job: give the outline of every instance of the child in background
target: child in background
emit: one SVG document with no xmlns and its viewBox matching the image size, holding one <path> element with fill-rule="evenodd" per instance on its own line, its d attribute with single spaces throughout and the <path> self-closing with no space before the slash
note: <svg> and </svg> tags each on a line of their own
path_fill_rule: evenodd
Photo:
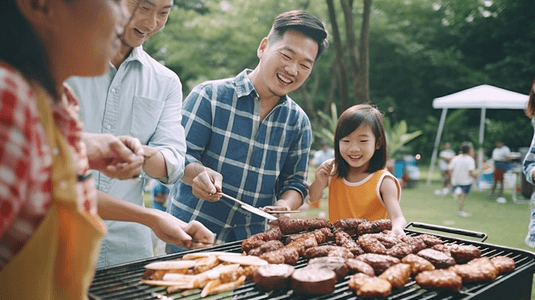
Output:
<svg viewBox="0 0 535 300">
<path fill-rule="evenodd" d="M 333 223 L 340 219 L 347 218 L 365 218 L 371 221 L 381 219 L 390 218 L 393 226 L 392 233 L 404 235 L 403 227 L 407 224 L 399 204 L 401 192 L 400 184 L 394 176 L 385 169 L 387 157 L 386 141 L 382 114 L 375 108 L 367 104 L 353 106 L 344 111 L 340 117 L 336 126 L 334 143 L 335 151 L 335 158 L 324 162 L 316 169 L 314 182 L 309 186 L 310 202 L 321 200 L 323 190 L 329 185 L 329 219 Z"/>
<path fill-rule="evenodd" d="M 442 175 L 443 189 L 441 194 L 446 195 L 451 191 L 451 181 L 450 174 L 448 168 L 449 162 L 455 157 L 456 153 L 451 149 L 451 145 L 448 141 L 443 144 L 443 149 L 439 155 L 440 158 L 439 163 L 439 167 L 441 171 Z"/>
<path fill-rule="evenodd" d="M 151 197 L 152 207 L 158 209 L 162 211 L 166 211 L 166 205 L 169 194 L 169 190 L 166 186 L 159 182 L 155 180 L 153 184 L 153 187 L 151 191 Z"/>
<path fill-rule="evenodd" d="M 448 166 L 451 176 L 452 187 L 454 191 L 459 188 L 461 191 L 458 215 L 462 217 L 470 217 L 469 213 L 463 211 L 465 198 L 470 191 L 473 181 L 478 176 L 475 172 L 475 161 L 473 157 L 474 149 L 472 143 L 468 142 L 463 142 L 460 147 L 461 154 L 454 157 Z"/>
<path fill-rule="evenodd" d="M 503 196 L 504 188 L 504 173 L 510 170 L 512 166 L 511 157 L 510 159 L 511 152 L 509 147 L 505 146 L 504 141 L 497 140 L 495 143 L 496 147 L 492 153 L 492 159 L 494 162 L 494 166 L 493 183 L 492 187 L 491 192 L 487 197 L 492 198 L 499 182 L 500 185 L 499 196 Z"/>
</svg>

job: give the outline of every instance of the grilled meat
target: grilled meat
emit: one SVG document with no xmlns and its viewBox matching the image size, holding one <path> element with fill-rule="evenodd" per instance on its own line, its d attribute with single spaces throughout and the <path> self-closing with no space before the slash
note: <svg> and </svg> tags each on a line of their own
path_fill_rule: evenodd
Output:
<svg viewBox="0 0 535 300">
<path fill-rule="evenodd" d="M 369 265 L 374 269 L 376 276 L 382 273 L 392 265 L 400 263 L 399 259 L 388 255 L 372 253 L 366 253 L 356 257 L 357 260 L 363 261 Z"/>
<path fill-rule="evenodd" d="M 456 263 L 452 256 L 446 253 L 442 252 L 430 248 L 419 251 L 417 255 L 418 255 L 424 258 L 429 261 L 434 265 L 436 269 L 443 269 L 447 268 L 456 264 Z"/>
<path fill-rule="evenodd" d="M 413 249 L 409 244 L 402 242 L 395 245 L 388 249 L 387 248 L 386 254 L 389 255 L 393 256 L 397 258 L 401 259 L 409 254 L 412 254 Z"/>
<path fill-rule="evenodd" d="M 316 218 L 307 220 L 308 222 L 308 230 L 313 230 L 323 228 L 331 229 L 333 225 L 329 220 L 319 218 Z"/>
<path fill-rule="evenodd" d="M 409 281 L 411 274 L 411 265 L 403 263 L 399 263 L 390 267 L 382 273 L 379 277 L 388 281 L 392 286 L 392 288 L 398 288 L 403 286 Z"/>
<path fill-rule="evenodd" d="M 284 247 L 277 250 L 270 252 L 264 253 L 259 257 L 273 264 L 282 264 L 295 265 L 299 259 L 299 255 L 297 250 L 293 247 Z"/>
<path fill-rule="evenodd" d="M 497 256 L 491 258 L 491 261 L 497 269 L 499 273 L 500 274 L 507 273 L 513 271 L 515 268 L 515 261 L 512 259 L 508 257 L 504 256 Z"/>
<path fill-rule="evenodd" d="M 349 289 L 356 293 L 360 297 L 366 298 L 371 297 L 388 297 L 391 293 L 392 287 L 390 283 L 386 280 L 378 277 L 374 277 L 366 275 L 362 273 L 358 273 L 351 276 L 348 285 Z"/>
<path fill-rule="evenodd" d="M 284 245 L 281 241 L 277 240 L 273 240 L 269 241 L 266 241 L 258 247 L 251 250 L 246 254 L 250 255 L 259 256 L 264 253 L 274 251 L 283 247 L 284 247 Z"/>
<path fill-rule="evenodd" d="M 361 260 L 353 259 L 347 259 L 346 261 L 346 265 L 348 269 L 349 274 L 362 273 L 366 274 L 367 275 L 372 276 L 376 275 L 374 270 L 370 265 L 365 262 Z"/>
<path fill-rule="evenodd" d="M 283 234 L 292 234 L 297 233 L 303 231 L 308 231 L 308 220 L 300 219 L 283 219 L 279 220 L 279 227 Z"/>
<path fill-rule="evenodd" d="M 367 253 L 371 253 L 386 254 L 386 248 L 382 243 L 377 240 L 377 238 L 370 234 L 366 234 L 364 235 L 360 235 L 357 241 L 358 245 Z"/>
<path fill-rule="evenodd" d="M 481 253 L 480 249 L 475 246 L 471 245 L 444 244 L 437 244 L 431 248 L 451 255 L 455 260 L 457 264 L 462 264 L 472 260 L 472 259 L 481 257 Z"/>
<path fill-rule="evenodd" d="M 348 233 L 342 230 L 339 230 L 335 232 L 335 240 L 337 245 L 340 246 L 344 247 L 350 250 L 351 254 L 352 253 L 356 256 L 363 254 L 364 252 L 357 242 L 354 241 Z"/>
<path fill-rule="evenodd" d="M 427 246 L 428 247 L 433 247 L 433 246 L 438 244 L 442 244 L 442 240 L 435 236 L 430 234 L 423 234 L 418 237 L 421 238 Z"/>
<path fill-rule="evenodd" d="M 338 281 L 343 280 L 347 276 L 349 271 L 346 263 L 346 259 L 342 257 L 317 257 L 309 260 L 308 265 L 320 268 L 326 268 L 331 270 L 335 272 Z"/>
<path fill-rule="evenodd" d="M 401 259 L 401 262 L 408 264 L 411 266 L 411 273 L 414 275 L 424 271 L 430 271 L 435 269 L 434 265 L 432 263 L 425 259 L 417 255 L 413 254 L 409 254 Z"/>
<path fill-rule="evenodd" d="M 447 269 L 440 269 L 442 270 L 424 271 L 416 275 L 415 279 L 418 285 L 420 285 L 422 288 L 431 289 L 447 290 L 460 291 L 462 284 L 462 278 L 452 271 Z"/>
</svg>

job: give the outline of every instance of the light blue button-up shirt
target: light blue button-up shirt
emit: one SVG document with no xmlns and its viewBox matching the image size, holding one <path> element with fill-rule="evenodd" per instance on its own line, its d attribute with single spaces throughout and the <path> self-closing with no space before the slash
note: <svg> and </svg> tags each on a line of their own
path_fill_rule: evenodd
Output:
<svg viewBox="0 0 535 300">
<path fill-rule="evenodd" d="M 138 138 L 143 145 L 148 145 L 159 150 L 165 158 L 168 176 L 156 179 L 165 184 L 173 184 L 183 175 L 186 149 L 184 130 L 181 124 L 182 92 L 181 82 L 176 74 L 149 56 L 142 48 L 133 48 L 132 54 L 116 69 L 111 63 L 109 72 L 103 76 L 87 78 L 74 77 L 69 79 L 68 83 L 79 97 L 81 105 L 81 115 L 86 132 L 111 134 L 115 136 L 126 135 Z M 108 266 L 149 257 L 153 255 L 150 229 L 142 225 L 129 222 L 106 221 L 108 232 L 103 239 L 97 268 Z M 146 180 L 122 180 L 112 179 L 99 172 L 94 172 L 98 190 L 139 205 L 143 205 L 143 187 Z"/>
</svg>

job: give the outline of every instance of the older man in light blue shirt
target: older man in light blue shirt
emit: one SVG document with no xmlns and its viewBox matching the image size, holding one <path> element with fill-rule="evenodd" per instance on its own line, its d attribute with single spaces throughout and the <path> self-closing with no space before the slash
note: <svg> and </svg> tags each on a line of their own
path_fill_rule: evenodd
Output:
<svg viewBox="0 0 535 300">
<path fill-rule="evenodd" d="M 148 55 L 141 46 L 146 39 L 164 26 L 173 0 L 143 1 L 127 1 L 133 17 L 125 28 L 119 53 L 111 60 L 109 72 L 103 76 L 90 78 L 70 78 L 68 82 L 80 99 L 82 116 L 86 132 L 110 134 L 115 136 L 126 135 L 135 137 L 144 145 L 145 159 L 142 169 L 142 180 L 124 180 L 112 179 L 99 172 L 94 173 L 99 190 L 138 205 L 143 205 L 143 187 L 146 176 L 154 178 L 165 184 L 174 184 L 184 173 L 184 158 L 186 149 L 184 131 L 181 123 L 182 87 L 178 76 Z M 101 250 L 97 266 L 99 268 L 149 257 L 153 254 L 150 228 L 136 223 L 130 222 L 107 221 L 108 232 L 102 241 Z"/>
</svg>

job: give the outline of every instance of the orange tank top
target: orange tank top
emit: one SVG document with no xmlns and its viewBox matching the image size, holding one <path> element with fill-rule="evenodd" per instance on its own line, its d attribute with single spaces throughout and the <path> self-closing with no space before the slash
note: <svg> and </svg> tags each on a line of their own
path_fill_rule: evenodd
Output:
<svg viewBox="0 0 535 300">
<path fill-rule="evenodd" d="M 382 198 L 380 194 L 380 187 L 385 177 L 390 177 L 395 180 L 398 191 L 398 201 L 401 194 L 401 188 L 397 179 L 387 170 L 380 170 L 371 174 L 361 181 L 357 182 L 349 182 L 344 178 L 333 176 L 330 181 L 328 202 L 329 208 L 329 218 L 332 223 L 345 218 L 364 218 L 370 221 L 388 218 L 387 210 L 384 206 Z"/>
</svg>

